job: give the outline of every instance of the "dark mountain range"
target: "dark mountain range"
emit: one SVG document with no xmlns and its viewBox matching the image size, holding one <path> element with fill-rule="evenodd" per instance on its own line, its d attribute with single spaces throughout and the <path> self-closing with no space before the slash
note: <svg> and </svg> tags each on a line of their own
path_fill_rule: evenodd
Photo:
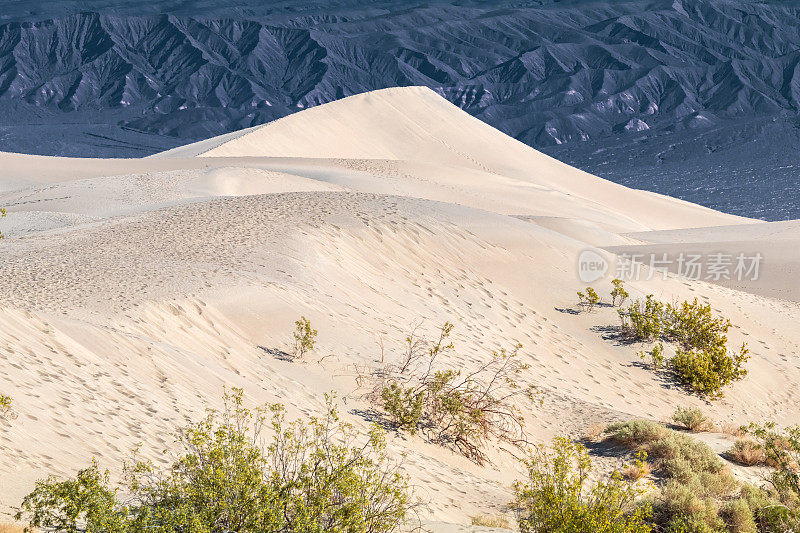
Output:
<svg viewBox="0 0 800 533">
<path fill-rule="evenodd" d="M 710 0 L 664 0 L 625 2 L 369 2 L 333 1 L 312 3 L 239 0 L 221 8 L 219 1 L 158 0 L 140 4 L 119 0 L 34 2 L 13 0 L 0 7 L 0 150 L 72 156 L 140 156 L 233 130 L 260 124 L 305 108 L 354 94 L 390 86 L 427 85 L 471 114 L 530 145 L 587 170 L 632 186 L 659 191 L 731 212 L 770 219 L 800 218 L 800 198 L 796 178 L 800 163 L 800 7 L 799 3 Z"/>
</svg>

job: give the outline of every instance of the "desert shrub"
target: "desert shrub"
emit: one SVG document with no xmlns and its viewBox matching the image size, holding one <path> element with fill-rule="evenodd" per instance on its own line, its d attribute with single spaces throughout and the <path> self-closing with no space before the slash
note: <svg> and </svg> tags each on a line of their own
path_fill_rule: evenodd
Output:
<svg viewBox="0 0 800 533">
<path fill-rule="evenodd" d="M 749 358 L 749 351 L 744 344 L 738 353 L 729 353 L 725 345 L 719 345 L 707 349 L 683 351 L 679 349 L 669 361 L 669 366 L 678 382 L 691 391 L 714 398 L 722 397 L 721 389 L 733 382 L 741 379 L 747 374 L 747 370 L 742 366 Z"/>
<path fill-rule="evenodd" d="M 657 369 L 661 369 L 665 366 L 665 362 L 664 349 L 663 343 L 657 341 L 653 346 L 648 355 L 648 353 L 644 351 L 639 352 L 639 355 L 642 360 L 646 360 L 649 355 L 650 357 L 650 364 L 652 368 Z"/>
<path fill-rule="evenodd" d="M 579 306 L 585 310 L 592 311 L 595 306 L 601 301 L 600 297 L 596 291 L 591 287 L 587 287 L 585 294 L 579 291 L 577 293 L 579 300 Z"/>
<path fill-rule="evenodd" d="M 415 434 L 422 418 L 424 405 L 425 391 L 412 387 L 405 387 L 395 382 L 391 382 L 381 392 L 381 398 L 383 407 L 390 416 L 393 422 L 398 428 L 408 430 L 410 433 Z"/>
<path fill-rule="evenodd" d="M 296 327 L 293 334 L 294 340 L 294 356 L 300 358 L 313 349 L 316 343 L 317 330 L 313 329 L 310 322 L 303 316 L 294 323 Z"/>
<path fill-rule="evenodd" d="M 664 334 L 671 340 L 678 343 L 684 350 L 699 349 L 705 349 L 720 344 L 726 344 L 725 336 L 731 325 L 730 321 L 726 319 L 713 317 L 710 304 L 703 305 L 695 298 L 693 302 L 685 301 L 678 305 L 667 304 L 665 315 L 665 329 Z"/>
<path fill-rule="evenodd" d="M 589 480 L 594 472 L 587 448 L 564 438 L 555 438 L 551 451 L 542 447 L 526 462 L 527 478 L 514 484 L 515 499 L 513 503 L 518 512 L 518 525 L 522 533 L 574 532 L 579 533 L 644 533 L 652 530 L 648 524 L 649 508 L 645 505 L 636 505 L 636 499 L 644 493 L 645 488 L 635 482 L 626 481 L 618 471 L 590 486 Z"/>
<path fill-rule="evenodd" d="M 794 508 L 800 508 L 800 426 L 790 426 L 781 430 L 773 423 L 767 423 L 762 425 L 751 424 L 748 428 L 748 433 L 756 440 L 763 450 L 765 463 L 773 467 L 769 480 L 775 491 L 779 494 L 782 501 L 791 503 Z"/>
<path fill-rule="evenodd" d="M 441 356 L 455 350 L 449 338 L 454 326 L 447 322 L 441 329 L 437 341 L 427 341 L 413 334 L 406 338 L 406 351 L 398 364 L 385 365 L 373 374 L 373 389 L 367 396 L 384 410 L 395 427 L 414 433 L 423 429 L 426 436 L 441 444 L 450 446 L 476 462 L 482 463 L 486 457 L 482 449 L 486 437 L 494 437 L 516 444 L 521 444 L 525 441 L 522 415 L 513 402 L 517 396 L 528 395 L 529 391 L 520 389 L 515 379 L 528 366 L 520 361 L 519 352 L 521 345 L 516 345 L 510 350 L 503 349 L 494 353 L 486 362 L 471 370 L 457 370 L 440 366 Z"/>
<path fill-rule="evenodd" d="M 749 466 L 764 465 L 766 462 L 766 455 L 763 446 L 759 443 L 751 439 L 737 439 L 731 449 L 725 452 L 724 456 L 731 461 L 744 466 Z"/>
<path fill-rule="evenodd" d="M 178 456 L 169 468 L 161 469 L 151 462 L 135 459 L 125 467 L 122 487 L 111 487 L 107 472 L 101 472 L 96 463 L 78 473 L 75 479 L 60 481 L 52 477 L 38 482 L 34 490 L 23 501 L 17 519 L 27 518 L 31 526 L 60 531 L 136 532 L 149 531 L 182 531 L 359 532 L 390 532 L 399 529 L 410 508 L 407 480 L 387 458 L 383 433 L 375 426 L 365 442 L 358 438 L 352 427 L 340 421 L 334 403 L 329 399 L 325 417 L 287 423 L 281 405 L 250 411 L 243 406 L 241 391 L 226 395 L 226 409 L 220 413 L 211 411 L 206 418 L 181 430 L 177 436 Z M 261 447 L 261 429 L 271 420 L 274 436 L 268 448 Z M 126 494 L 124 502 L 118 494 Z"/>
<path fill-rule="evenodd" d="M 602 440 L 607 425 L 603 423 L 593 423 L 586 428 L 583 433 L 581 440 L 587 442 L 597 442 Z"/>
<path fill-rule="evenodd" d="M 652 471 L 650 465 L 647 461 L 647 452 L 643 450 L 639 450 L 634 457 L 634 462 L 626 465 L 622 471 L 623 476 L 626 480 L 633 481 L 637 481 L 641 479 L 649 477 Z"/>
<path fill-rule="evenodd" d="M 505 516 L 499 515 L 487 515 L 484 514 L 471 517 L 471 525 L 494 528 L 509 528 L 509 520 Z"/>
<path fill-rule="evenodd" d="M 7 213 L 7 212 L 4 208 L 0 208 L 0 218 L 2 218 L 6 217 Z M 1 230 L 0 233 L 0 239 L 2 239 L 5 237 Z"/>
<path fill-rule="evenodd" d="M 623 281 L 617 278 L 612 280 L 612 289 L 611 293 L 612 299 L 612 305 L 622 305 L 627 298 L 629 297 L 629 293 L 625 289 L 623 285 Z"/>
<path fill-rule="evenodd" d="M 647 295 L 644 301 L 638 300 L 631 303 L 627 308 L 617 310 L 622 323 L 622 329 L 624 333 L 637 340 L 648 341 L 655 340 L 661 337 L 665 326 L 665 306 L 651 295 Z"/>
<path fill-rule="evenodd" d="M 646 420 L 632 420 L 634 421 L 612 423 L 606 427 L 605 434 L 617 443 L 632 448 L 641 448 L 646 447 L 665 436 L 668 430 L 662 425 L 652 421 Z"/>
<path fill-rule="evenodd" d="M 15 418 L 15 413 L 13 409 L 13 402 L 10 396 L 0 394 L 0 419 L 8 419 Z"/>
<path fill-rule="evenodd" d="M 635 420 L 609 425 L 606 431 L 608 438 L 639 452 L 647 452 L 646 457 L 658 479 L 658 489 L 647 498 L 653 512 L 651 521 L 655 532 L 676 532 L 792 531 L 786 528 L 788 511 L 775 492 L 737 481 L 730 470 L 708 446 L 686 434 L 671 430 L 653 422 Z M 759 529 L 748 529 L 755 523 Z"/>
<path fill-rule="evenodd" d="M 675 355 L 668 359 L 664 355 L 663 343 L 657 343 L 650 354 L 653 368 L 667 367 L 676 381 L 690 391 L 713 398 L 721 397 L 723 388 L 735 381 L 742 379 L 747 373 L 744 365 L 750 357 L 745 343 L 737 352 L 729 352 L 727 346 L 727 332 L 731 325 L 730 320 L 714 317 L 710 305 L 700 304 L 696 298 L 693 302 L 685 301 L 679 305 L 664 304 L 656 300 L 652 295 L 648 295 L 644 302 L 637 300 L 624 309 L 618 309 L 622 332 L 632 339 L 640 341 L 669 341 L 678 345 Z M 646 352 L 639 352 L 644 360 L 647 356 Z"/>
<path fill-rule="evenodd" d="M 701 410 L 696 408 L 690 408 L 678 407 L 672 415 L 671 420 L 678 426 L 693 432 L 708 431 L 714 428 L 713 422 L 703 414 Z"/>
</svg>

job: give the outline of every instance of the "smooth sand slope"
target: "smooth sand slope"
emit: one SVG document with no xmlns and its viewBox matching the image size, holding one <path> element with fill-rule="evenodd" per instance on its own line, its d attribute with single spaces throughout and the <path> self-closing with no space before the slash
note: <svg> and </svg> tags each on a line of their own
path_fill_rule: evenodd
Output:
<svg viewBox="0 0 800 533">
<path fill-rule="evenodd" d="M 662 418 L 679 405 L 703 405 L 637 364 L 636 348 L 604 337 L 603 327 L 618 322 L 613 308 L 575 315 L 578 255 L 589 247 L 613 262 L 613 254 L 599 247 L 673 245 L 682 242 L 715 247 L 758 241 L 769 261 L 789 263 L 797 230 L 745 220 L 658 195 L 627 189 L 563 165 L 476 121 L 425 88 L 382 90 L 307 110 L 274 123 L 140 160 L 97 161 L 0 155 L 11 170 L 0 178 L 0 204 L 10 209 L 0 226 L 9 236 L 0 245 L 0 392 L 13 396 L 19 417 L 0 426 L 0 501 L 8 511 L 46 473 L 68 474 L 95 457 L 115 469 L 138 441 L 152 457 L 169 444 L 169 433 L 188 416 L 197 417 L 207 405 L 216 406 L 224 385 L 243 387 L 250 402 L 281 401 L 295 414 L 320 412 L 323 392 L 337 391 L 349 421 L 366 429 L 369 408 L 356 384 L 356 368 L 373 368 L 381 357 L 398 358 L 405 337 L 416 323 L 431 336 L 446 320 L 455 324 L 456 353 L 446 362 L 457 368 L 475 367 L 493 351 L 520 341 L 530 367 L 523 379 L 543 391 L 543 403 L 521 401 L 532 439 L 542 441 L 556 434 L 579 435 L 589 424 L 634 416 Z M 732 343 L 749 342 L 753 354 L 749 376 L 729 389 L 726 399 L 703 408 L 720 421 L 795 420 L 800 412 L 800 306 L 791 290 L 783 300 L 764 297 L 777 286 L 797 286 L 774 271 L 768 285 L 749 284 L 746 291 L 672 276 L 628 283 L 633 298 L 653 293 L 666 300 L 701 297 L 733 320 Z M 468 524 L 470 515 L 495 512 L 508 500 L 510 483 L 520 472 L 512 447 L 490 443 L 490 464 L 481 467 L 418 436 L 390 435 L 393 453 L 408 452 L 407 466 L 431 520 Z M 318 349 L 305 362 L 287 362 L 269 354 L 289 347 L 293 322 L 304 314 L 320 332 Z M 608 279 L 593 284 L 603 294 L 610 292 Z"/>
</svg>

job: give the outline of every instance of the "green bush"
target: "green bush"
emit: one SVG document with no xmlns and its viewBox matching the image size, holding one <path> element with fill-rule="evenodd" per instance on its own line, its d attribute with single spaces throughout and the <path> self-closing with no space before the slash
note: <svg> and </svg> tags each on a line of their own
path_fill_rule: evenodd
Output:
<svg viewBox="0 0 800 533">
<path fill-rule="evenodd" d="M 381 399 L 383 403 L 383 407 L 390 416 L 394 424 L 400 429 L 408 430 L 410 433 L 415 434 L 422 418 L 423 412 L 425 391 L 410 387 L 405 387 L 397 383 L 393 382 L 381 391 Z"/>
<path fill-rule="evenodd" d="M 637 340 L 650 341 L 660 338 L 665 328 L 665 305 L 655 299 L 653 295 L 647 295 L 645 301 L 637 300 L 633 302 L 625 309 L 619 309 L 618 313 L 621 319 L 623 332 Z"/>
<path fill-rule="evenodd" d="M 666 435 L 668 430 L 662 425 L 652 421 L 642 419 L 625 422 L 621 422 L 613 423 L 607 426 L 604 432 L 606 435 L 617 443 L 632 448 L 639 448 L 648 446 L 654 442 L 661 439 Z"/>
<path fill-rule="evenodd" d="M 581 292 L 577 292 L 579 300 L 579 306 L 583 309 L 590 311 L 592 311 L 595 306 L 600 303 L 600 297 L 596 291 L 591 287 L 586 287 L 586 293 Z"/>
<path fill-rule="evenodd" d="M 627 298 L 629 297 L 629 293 L 624 289 L 623 281 L 617 278 L 612 280 L 612 289 L 611 293 L 612 299 L 612 305 L 622 305 Z"/>
<path fill-rule="evenodd" d="M 4 208 L 0 208 L 0 218 L 4 218 L 7 214 L 7 212 Z M 0 233 L 0 239 L 4 239 L 4 235 L 1 230 Z"/>
<path fill-rule="evenodd" d="M 14 414 L 13 411 L 13 407 L 12 398 L 9 396 L 0 394 L 0 418 L 12 418 Z"/>
<path fill-rule="evenodd" d="M 490 436 L 516 444 L 524 443 L 524 421 L 522 415 L 512 402 L 519 395 L 529 395 L 528 391 L 519 388 L 516 379 L 528 366 L 520 361 L 519 352 L 521 345 L 495 352 L 487 361 L 471 371 L 440 368 L 440 356 L 455 350 L 449 338 L 454 326 L 447 322 L 441 329 L 437 341 L 427 341 L 411 335 L 406 340 L 407 351 L 399 363 L 385 365 L 373 374 L 374 385 L 369 397 L 384 410 L 395 427 L 415 433 L 421 429 L 435 442 L 452 447 L 479 464 L 484 462 L 483 442 Z"/>
<path fill-rule="evenodd" d="M 713 398 L 721 397 L 723 388 L 733 382 L 741 379 L 748 373 L 743 365 L 749 358 L 749 351 L 744 343 L 738 352 L 729 352 L 727 346 L 727 332 L 731 325 L 730 320 L 713 317 L 710 305 L 701 305 L 696 298 L 693 302 L 684 301 L 681 305 L 664 304 L 654 299 L 653 295 L 648 295 L 644 302 L 637 300 L 627 308 L 618 310 L 623 333 L 633 339 L 641 341 L 655 341 L 662 340 L 676 343 L 679 347 L 671 358 L 665 358 L 663 344 L 659 343 L 654 346 L 650 355 L 654 369 L 666 365 L 678 383 L 693 392 Z M 641 351 L 640 356 L 645 359 L 647 354 Z"/>
<path fill-rule="evenodd" d="M 679 383 L 691 391 L 715 398 L 722 396 L 721 389 L 733 382 L 741 379 L 747 374 L 747 370 L 742 366 L 749 358 L 749 351 L 744 344 L 738 353 L 729 354 L 726 346 L 722 345 L 703 350 L 677 350 L 676 354 L 669 362 L 669 366 Z"/>
<path fill-rule="evenodd" d="M 526 463 L 528 473 L 527 479 L 514 483 L 515 499 L 513 503 L 518 512 L 518 527 L 522 533 L 644 533 L 652 531 L 648 523 L 649 507 L 645 505 L 636 505 L 636 499 L 644 493 L 645 487 L 632 481 L 625 481 L 619 471 L 589 487 L 594 472 L 588 452 L 584 446 L 563 438 L 555 438 L 553 444 L 552 451 L 540 448 Z"/>
<path fill-rule="evenodd" d="M 340 421 L 335 407 L 330 399 L 325 417 L 287 424 L 282 406 L 250 411 L 243 406 L 241 391 L 235 390 L 226 397 L 226 409 L 220 413 L 212 412 L 201 422 L 187 426 L 178 435 L 179 456 L 169 468 L 163 470 L 152 462 L 135 459 L 125 467 L 122 487 L 111 487 L 108 472 L 101 472 L 96 463 L 78 473 L 75 479 L 60 481 L 53 477 L 37 482 L 35 489 L 23 500 L 17 520 L 26 518 L 32 527 L 55 531 L 132 532 L 156 531 L 219 532 L 342 532 L 365 533 L 398 531 L 410 508 L 407 480 L 386 457 L 384 434 L 375 426 L 366 442 L 358 438 L 352 427 Z M 274 435 L 271 443 L 265 450 L 261 445 L 260 429 L 270 419 Z"/>
<path fill-rule="evenodd" d="M 703 414 L 701 410 L 696 408 L 690 408 L 678 407 L 673 414 L 671 419 L 675 424 L 692 432 L 707 431 L 713 429 L 713 422 Z"/>
<path fill-rule="evenodd" d="M 304 316 L 295 322 L 295 331 L 293 335 L 294 339 L 294 356 L 301 359 L 305 354 L 313 349 L 316 343 L 317 330 L 313 329 L 309 321 Z"/>
</svg>

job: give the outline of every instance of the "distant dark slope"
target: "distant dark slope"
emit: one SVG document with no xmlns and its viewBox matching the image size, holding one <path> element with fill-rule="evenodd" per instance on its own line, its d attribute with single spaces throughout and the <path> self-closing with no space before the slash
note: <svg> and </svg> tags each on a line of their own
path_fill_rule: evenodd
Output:
<svg viewBox="0 0 800 533">
<path fill-rule="evenodd" d="M 764 146 L 756 152 L 786 158 L 796 147 L 795 122 L 800 106 L 800 7 L 797 2 L 698 0 L 614 2 L 487 2 L 370 3 L 368 8 L 346 0 L 313 3 L 240 0 L 221 10 L 216 1 L 155 0 L 141 5 L 119 0 L 33 2 L 12 0 L 3 8 L 0 25 L 0 149 L 50 154 L 138 156 L 274 119 L 302 109 L 361 92 L 398 85 L 427 85 L 475 116 L 530 145 L 616 180 L 654 170 L 662 190 L 675 172 L 657 172 L 680 161 L 684 178 L 703 179 L 708 154 L 735 154 L 743 146 Z M 619 165 L 608 166 L 593 155 L 609 144 L 617 147 Z M 765 204 L 758 213 L 769 218 L 789 216 L 791 205 L 772 210 Z M 725 206 L 738 214 L 755 215 L 735 200 Z M 784 132 L 775 151 L 768 133 Z M 784 126 L 743 128 L 746 124 L 775 122 Z M 651 144 L 672 143 L 668 156 Z M 699 148 L 687 140 L 696 136 L 704 146 Z M 714 207 L 714 194 L 701 198 Z M 679 195 L 696 201 L 689 191 Z"/>
</svg>

